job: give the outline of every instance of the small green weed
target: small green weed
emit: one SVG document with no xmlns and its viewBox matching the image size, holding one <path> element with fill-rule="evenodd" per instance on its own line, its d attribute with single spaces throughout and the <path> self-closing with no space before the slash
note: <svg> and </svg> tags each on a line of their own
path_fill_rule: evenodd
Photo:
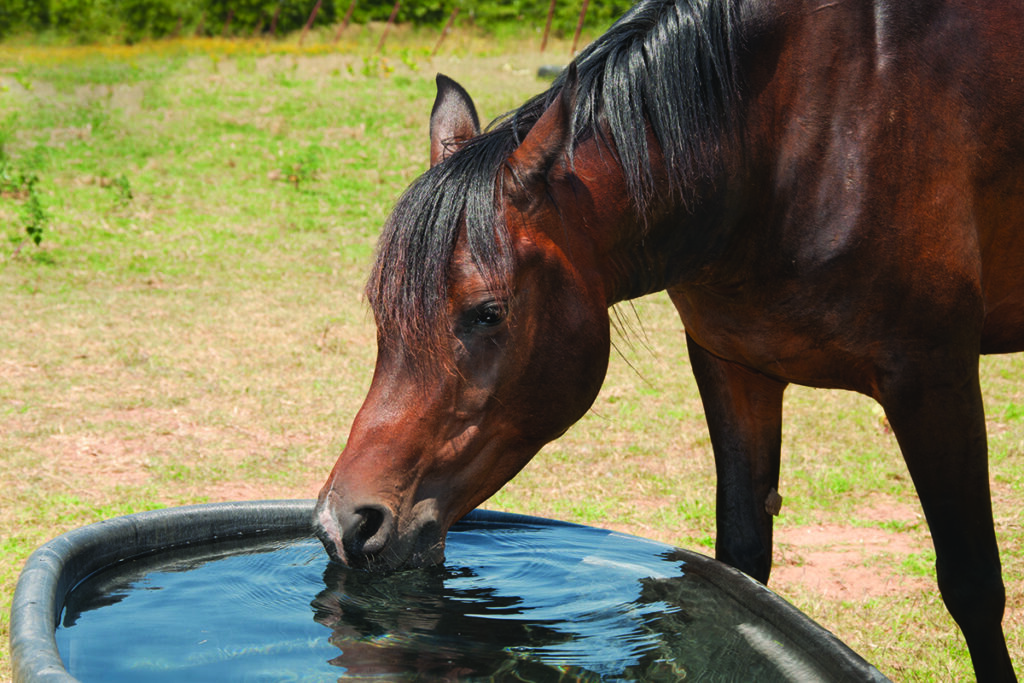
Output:
<svg viewBox="0 0 1024 683">
<path fill-rule="evenodd" d="M 1007 422 L 1020 421 L 1024 421 L 1024 404 L 1012 403 L 1008 403 L 1004 409 L 1002 415 L 1003 420 Z"/>
<path fill-rule="evenodd" d="M 706 519 L 714 512 L 709 501 L 702 499 L 690 497 L 684 497 L 677 503 L 676 510 L 681 519 L 690 521 Z"/>
<path fill-rule="evenodd" d="M 376 55 L 371 55 L 363 58 L 362 68 L 359 71 L 360 75 L 369 78 L 390 76 L 394 71 L 394 67 L 390 65 L 387 59 L 379 57 Z"/>
<path fill-rule="evenodd" d="M 122 208 L 128 206 L 132 201 L 134 197 L 130 182 L 126 176 L 122 173 L 110 178 L 105 178 L 101 181 L 101 185 L 110 189 L 114 195 L 116 204 Z"/>
<path fill-rule="evenodd" d="M 936 557 L 934 551 L 930 549 L 919 553 L 909 555 L 903 558 L 901 565 L 903 571 L 907 574 L 929 578 L 935 576 L 935 565 Z"/>
<path fill-rule="evenodd" d="M 10 242 L 16 244 L 15 254 L 19 253 L 24 243 L 23 233 L 36 246 L 40 246 L 49 216 L 43 207 L 38 190 L 39 178 L 36 173 L 17 168 L 6 155 L 0 144 L 0 199 L 9 200 L 16 204 L 18 217 L 15 222 L 15 232 L 9 235 Z"/>
<path fill-rule="evenodd" d="M 282 170 L 283 177 L 292 184 L 296 191 L 301 191 L 304 187 L 308 189 L 308 185 L 318 177 L 321 167 L 322 152 L 317 146 L 308 146 L 301 153 L 293 157 L 292 161 Z"/>
</svg>

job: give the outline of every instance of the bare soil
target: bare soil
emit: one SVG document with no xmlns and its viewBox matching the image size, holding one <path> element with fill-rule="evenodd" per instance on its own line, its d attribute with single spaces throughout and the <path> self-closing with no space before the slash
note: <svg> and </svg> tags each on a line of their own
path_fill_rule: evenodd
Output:
<svg viewBox="0 0 1024 683">
<path fill-rule="evenodd" d="M 874 527 L 842 526 L 835 523 L 783 529 L 776 532 L 776 558 L 771 580 L 772 587 L 784 593 L 797 586 L 828 599 L 851 600 L 859 601 L 934 588 L 933 582 L 923 577 L 911 575 L 900 569 L 903 560 L 930 549 L 928 535 L 916 529 L 912 531 L 891 531 Z M 912 519 L 917 513 L 897 504 L 881 508 L 872 508 L 872 512 L 892 514 L 887 519 Z"/>
</svg>

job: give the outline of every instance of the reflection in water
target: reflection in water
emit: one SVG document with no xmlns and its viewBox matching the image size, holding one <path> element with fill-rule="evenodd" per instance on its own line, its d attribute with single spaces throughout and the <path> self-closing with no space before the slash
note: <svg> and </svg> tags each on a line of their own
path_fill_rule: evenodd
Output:
<svg viewBox="0 0 1024 683">
<path fill-rule="evenodd" d="M 317 680 L 545 681 L 832 680 L 806 652 L 762 615 L 697 571 L 678 551 L 661 544 L 586 527 L 460 522 L 449 535 L 446 567 L 381 575 L 331 565 L 318 542 L 311 539 L 247 547 L 246 554 L 221 543 L 126 563 L 92 576 L 70 594 L 56 640 L 70 672 L 83 681 Z"/>
<path fill-rule="evenodd" d="M 464 527 L 445 569 L 408 571 L 382 576 L 330 565 L 324 573 L 325 590 L 313 601 L 316 621 L 332 629 L 330 640 L 341 652 L 330 662 L 354 677 L 435 680 L 598 681 L 603 680 L 675 681 L 712 674 L 715 680 L 815 680 L 819 672 L 798 653 L 766 657 L 761 640 L 768 642 L 773 653 L 784 652 L 784 637 L 771 625 L 756 622 L 749 612 L 694 573 L 683 571 L 683 562 L 675 550 L 607 532 L 585 533 L 567 543 L 566 528 L 479 529 Z M 561 552 L 544 552 L 545 547 L 561 548 Z"/>
<path fill-rule="evenodd" d="M 658 556 L 665 547 L 599 530 L 580 527 L 523 524 L 502 527 L 464 523 L 450 538 L 445 569 L 403 572 L 381 577 L 330 565 L 324 577 L 327 588 L 313 603 L 317 620 L 332 629 L 331 642 L 342 651 L 331 663 L 364 676 L 417 672 L 426 678 L 549 681 L 572 680 L 659 680 L 658 671 L 664 671 L 666 680 L 678 680 L 677 666 L 660 660 L 659 635 L 649 626 L 661 613 L 677 609 L 658 600 L 640 602 L 641 577 L 679 575 L 679 561 Z M 642 551 L 618 557 L 606 552 L 623 541 Z"/>
<path fill-rule="evenodd" d="M 601 680 L 578 667 L 544 665 L 521 654 L 568 641 L 571 636 L 545 624 L 518 620 L 520 598 L 495 596 L 492 590 L 481 588 L 465 590 L 446 588 L 446 578 L 454 578 L 443 570 L 416 570 L 380 577 L 331 564 L 323 574 L 327 588 L 312 602 L 316 621 L 332 629 L 330 642 L 342 650 L 330 663 L 343 668 L 349 675 L 368 676 L 414 674 L 434 680 L 455 680 L 468 677 L 530 676 L 527 680 L 558 680 L 567 675 L 573 680 Z"/>
</svg>

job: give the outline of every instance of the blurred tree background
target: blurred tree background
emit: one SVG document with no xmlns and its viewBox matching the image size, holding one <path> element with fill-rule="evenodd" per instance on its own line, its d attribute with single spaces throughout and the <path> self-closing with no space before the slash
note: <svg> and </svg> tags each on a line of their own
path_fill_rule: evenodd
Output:
<svg viewBox="0 0 1024 683">
<path fill-rule="evenodd" d="M 280 34 L 301 29 L 312 13 L 317 0 L 1 0 L 0 5 L 0 39 L 21 34 L 51 34 L 78 42 L 115 41 L 132 42 L 146 38 L 158 38 L 185 33 L 205 35 L 227 35 Z M 460 23 L 467 22 L 486 30 L 516 22 L 531 21 L 544 25 L 549 7 L 549 0 L 507 0 L 500 2 L 472 2 L 468 0 L 403 0 L 396 21 L 427 26 L 442 26 L 454 8 L 460 9 Z M 352 6 L 352 22 L 386 21 L 395 3 L 391 0 L 333 0 L 321 0 L 314 24 L 323 25 L 340 21 Z M 610 0 L 589 5 L 586 22 L 592 25 L 607 25 L 632 4 L 629 0 Z M 575 27 L 583 0 L 560 1 L 555 5 L 554 28 L 564 33 Z"/>
</svg>

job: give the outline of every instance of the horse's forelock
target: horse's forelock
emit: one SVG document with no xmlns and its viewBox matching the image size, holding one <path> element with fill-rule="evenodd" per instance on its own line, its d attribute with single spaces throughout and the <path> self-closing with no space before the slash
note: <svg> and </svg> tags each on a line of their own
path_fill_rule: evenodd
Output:
<svg viewBox="0 0 1024 683">
<path fill-rule="evenodd" d="M 441 362 L 451 361 L 450 327 L 448 315 L 453 259 L 460 236 L 464 235 L 468 256 L 491 286 L 502 287 L 509 283 L 513 265 L 509 240 L 499 212 L 496 179 L 501 165 L 514 148 L 507 137 L 494 133 L 486 133 L 422 175 L 402 195 L 387 221 L 378 244 L 376 260 L 367 288 L 367 294 L 380 334 L 394 341 L 405 354 L 414 357 L 430 356 Z"/>
</svg>

